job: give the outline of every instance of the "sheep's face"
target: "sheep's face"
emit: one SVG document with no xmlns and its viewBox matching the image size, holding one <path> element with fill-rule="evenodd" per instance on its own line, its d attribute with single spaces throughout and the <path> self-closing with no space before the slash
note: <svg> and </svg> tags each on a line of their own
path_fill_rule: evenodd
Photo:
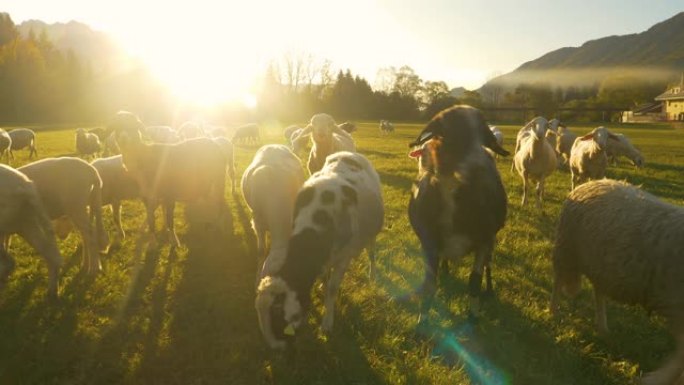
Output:
<svg viewBox="0 0 684 385">
<path fill-rule="evenodd" d="M 332 139 L 332 135 L 333 131 L 336 127 L 335 121 L 330 115 L 326 114 L 317 114 L 312 117 L 310 124 L 312 135 L 315 142 L 330 142 Z"/>
<path fill-rule="evenodd" d="M 637 155 L 632 160 L 632 164 L 637 168 L 642 168 L 644 165 L 644 160 L 642 156 L 641 155 Z"/>
<path fill-rule="evenodd" d="M 255 305 L 259 319 L 259 323 L 263 336 L 272 349 L 282 349 L 286 347 L 287 343 L 293 339 L 296 331 L 301 325 L 303 317 L 302 312 L 302 308 L 296 294 L 282 279 L 277 277 L 267 276 L 261 282 L 258 289 Z"/>
<path fill-rule="evenodd" d="M 485 146 L 501 156 L 510 154 L 498 144 L 496 138 L 489 128 L 479 110 L 468 106 L 454 106 L 439 113 L 431 120 L 415 141 L 409 144 L 410 147 L 419 147 L 433 138 L 438 138 L 442 144 L 439 158 L 451 158 L 445 161 L 453 165 L 462 162 L 470 153 L 482 151 L 481 146 Z"/>
<path fill-rule="evenodd" d="M 608 140 L 615 140 L 619 141 L 619 137 L 611 133 L 604 127 L 598 127 L 588 134 L 578 138 L 583 141 L 589 140 L 593 140 L 596 144 L 598 148 L 602 150 L 606 148 Z"/>
</svg>

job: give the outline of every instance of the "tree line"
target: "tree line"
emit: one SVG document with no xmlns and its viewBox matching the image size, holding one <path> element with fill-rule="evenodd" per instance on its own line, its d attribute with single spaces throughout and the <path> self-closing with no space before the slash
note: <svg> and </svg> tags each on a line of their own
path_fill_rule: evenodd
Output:
<svg viewBox="0 0 684 385">
<path fill-rule="evenodd" d="M 452 94 L 444 81 L 425 81 L 409 66 L 381 68 L 378 72 L 374 87 L 366 79 L 347 70 L 333 71 L 331 62 L 317 60 L 310 55 L 290 53 L 273 62 L 267 68 L 258 86 L 256 110 L 234 104 L 226 104 L 213 111 L 213 118 L 220 124 L 228 121 L 276 119 L 285 122 L 304 121 L 315 113 L 324 111 L 333 114 L 339 120 L 427 120 L 446 107 L 461 103 L 484 109 L 491 121 L 521 121 L 520 114 L 506 109 L 525 108 L 546 116 L 557 115 L 558 108 L 598 108 L 608 106 L 632 107 L 651 100 L 666 88 L 663 84 L 618 73 L 589 86 L 559 88 L 547 83 L 520 84 L 510 90 L 490 81 L 478 91 L 464 91 L 457 95 Z M 27 37 L 21 37 L 9 14 L 0 13 L 0 123 L 95 123 L 104 121 L 119 109 L 133 110 L 150 123 L 167 123 L 181 116 L 189 116 L 196 112 L 193 106 L 181 105 L 163 85 L 159 84 L 142 64 L 134 62 L 126 68 L 93 69 L 88 60 L 70 51 L 64 52 L 55 48 L 45 31 L 31 31 Z M 573 111 L 564 113 L 563 120 L 601 120 L 600 112 Z"/>
</svg>

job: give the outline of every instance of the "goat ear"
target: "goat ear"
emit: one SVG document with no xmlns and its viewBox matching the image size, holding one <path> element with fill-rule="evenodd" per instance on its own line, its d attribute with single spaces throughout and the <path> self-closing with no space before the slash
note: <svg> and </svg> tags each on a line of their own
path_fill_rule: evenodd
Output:
<svg viewBox="0 0 684 385">
<path fill-rule="evenodd" d="M 409 144 L 409 148 L 419 146 L 436 136 L 441 135 L 443 130 L 441 121 L 437 120 L 432 120 L 421 132 L 418 136 L 415 141 L 414 141 Z"/>
<path fill-rule="evenodd" d="M 583 136 L 579 137 L 580 140 L 584 141 L 588 140 L 592 140 L 594 137 L 594 132 L 592 132 Z"/>
<path fill-rule="evenodd" d="M 483 124 L 480 126 L 480 130 L 483 136 L 484 142 L 484 146 L 490 149 L 499 155 L 506 156 L 510 155 L 510 153 L 498 144 L 496 138 L 492 132 L 489 128 L 487 124 Z"/>
</svg>

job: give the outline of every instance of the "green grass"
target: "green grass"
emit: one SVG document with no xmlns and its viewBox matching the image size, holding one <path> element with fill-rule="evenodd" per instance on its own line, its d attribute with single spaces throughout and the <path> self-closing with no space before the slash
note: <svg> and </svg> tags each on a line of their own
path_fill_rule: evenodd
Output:
<svg viewBox="0 0 684 385">
<path fill-rule="evenodd" d="M 367 279 L 368 260 L 364 254 L 351 265 L 340 292 L 333 334 L 325 339 L 318 330 L 321 312 L 321 290 L 316 288 L 308 328 L 303 329 L 292 352 L 285 355 L 272 353 L 262 341 L 254 308 L 255 243 L 249 224 L 249 212 L 240 196 L 226 196 L 232 212 L 232 232 L 218 240 L 186 226 L 181 209 L 177 214 L 178 231 L 184 246 L 172 253 L 168 246 L 142 252 L 134 251 L 136 232 L 145 217 L 138 202 L 124 204 L 124 227 L 129 235 L 123 246 L 103 259 L 104 272 L 93 279 L 81 273 L 78 237 L 74 234 L 59 244 L 65 261 L 58 305 L 45 302 L 46 269 L 41 259 L 18 238 L 12 244 L 18 267 L 0 297 L 0 384 L 440 384 L 477 383 L 478 369 L 486 373 L 486 384 L 631 384 L 641 372 L 655 369 L 674 346 L 661 320 L 635 308 L 610 303 L 608 312 L 611 335 L 602 338 L 594 332 L 592 296 L 588 284 L 575 300 L 562 302 L 562 319 L 554 321 L 546 311 L 551 287 L 550 255 L 559 208 L 571 184 L 568 172 L 555 172 L 548 181 L 544 214 L 520 205 L 521 179 L 509 171 L 510 158 L 497 160 L 510 201 L 506 226 L 499 234 L 493 265 L 495 296 L 484 304 L 484 316 L 474 328 L 465 322 L 467 279 L 472 256 L 442 276 L 432 316 L 433 331 L 417 334 L 417 303 L 400 303 L 391 299 L 414 289 L 422 279 L 423 269 L 419 244 L 408 223 L 405 209 L 417 164 L 407 157 L 407 144 L 422 126 L 396 124 L 397 131 L 389 137 L 378 135 L 376 124 L 364 124 L 355 135 L 359 150 L 373 161 L 383 181 L 386 207 L 385 229 L 378 238 L 379 275 L 373 283 Z M 625 163 L 609 170 L 609 176 L 633 182 L 673 203 L 683 204 L 684 132 L 660 127 L 622 129 L 644 153 L 648 167 L 637 171 Z M 38 132 L 38 149 L 41 157 L 73 152 L 73 128 Z M 244 170 L 257 147 L 240 145 L 235 151 L 238 171 Z M 503 126 L 506 136 L 505 148 L 512 149 L 517 127 Z M 27 152 L 19 151 L 17 164 L 26 163 Z M 106 225 L 113 230 L 107 209 Z M 275 133 L 269 141 L 282 142 Z M 579 133 L 589 128 L 574 128 Z"/>
</svg>

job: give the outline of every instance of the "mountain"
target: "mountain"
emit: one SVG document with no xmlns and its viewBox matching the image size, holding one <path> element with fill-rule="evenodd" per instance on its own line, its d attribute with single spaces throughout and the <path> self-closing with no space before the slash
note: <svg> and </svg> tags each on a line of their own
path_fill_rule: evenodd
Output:
<svg viewBox="0 0 684 385">
<path fill-rule="evenodd" d="M 64 52 L 72 51 L 82 60 L 90 63 L 94 71 L 106 71 L 119 69 L 126 65 L 128 58 L 124 52 L 113 39 L 109 37 L 106 33 L 94 30 L 86 24 L 74 21 L 66 23 L 58 23 L 48 24 L 39 20 L 27 20 L 18 25 L 17 29 L 23 37 L 28 37 L 31 32 L 38 38 L 44 30 L 49 39 L 56 48 Z"/>
<path fill-rule="evenodd" d="M 455 88 L 454 88 L 449 91 L 449 95 L 455 98 L 458 98 L 462 96 L 467 90 L 463 87 L 457 87 Z"/>
<path fill-rule="evenodd" d="M 512 88 L 522 83 L 544 82 L 556 86 L 579 86 L 595 84 L 616 73 L 650 81 L 666 82 L 684 70 L 684 11 L 669 19 L 659 23 L 640 33 L 618 36 L 611 36 L 585 42 L 581 47 L 565 47 L 548 53 L 534 60 L 525 63 L 512 72 L 490 80 L 484 87 L 493 85 Z"/>
</svg>

